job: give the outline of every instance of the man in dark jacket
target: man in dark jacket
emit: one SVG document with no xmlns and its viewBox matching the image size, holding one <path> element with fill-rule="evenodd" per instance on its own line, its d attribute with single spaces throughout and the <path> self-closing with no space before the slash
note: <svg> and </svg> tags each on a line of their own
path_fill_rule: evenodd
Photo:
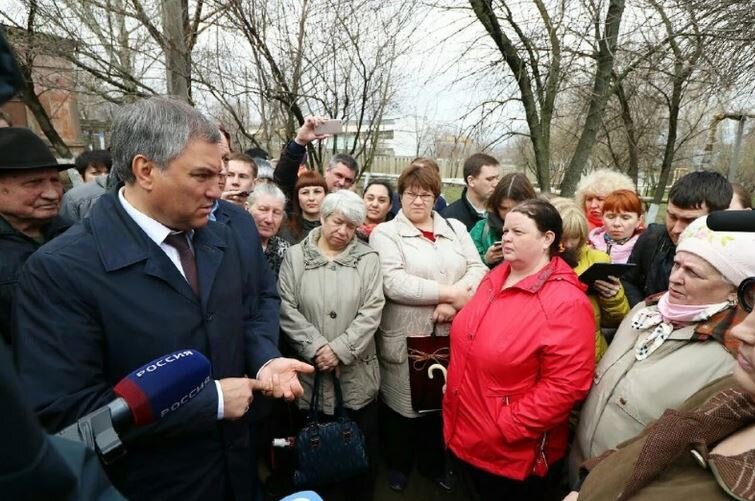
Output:
<svg viewBox="0 0 755 501">
<path fill-rule="evenodd" d="M 469 157 L 464 163 L 463 172 L 466 185 L 462 192 L 460 199 L 449 205 L 442 213 L 444 217 L 457 219 L 466 225 L 469 232 L 477 222 L 485 218 L 486 214 L 485 204 L 488 198 L 492 195 L 499 178 L 499 162 L 491 156 L 482 153 L 478 153 Z"/>
<path fill-rule="evenodd" d="M 297 132 L 297 136 L 284 147 L 274 172 L 274 181 L 281 189 L 290 201 L 294 195 L 293 191 L 297 181 L 300 166 L 305 160 L 307 146 L 310 142 L 327 138 L 329 134 L 318 134 L 315 129 L 327 119 L 322 117 L 311 116 L 306 118 L 303 124 Z M 337 154 L 331 158 L 325 173 L 325 179 L 329 193 L 343 189 L 349 189 L 354 183 L 359 173 L 358 165 L 355 159 L 349 155 Z"/>
<path fill-rule="evenodd" d="M 11 326 L 10 328 L 11 308 L 19 272 L 29 256 L 42 245 L 67 229 L 70 223 L 58 216 L 63 188 L 57 172 L 72 166 L 58 164 L 43 141 L 27 128 L 0 128 L 0 333 L 6 343 L 10 343 Z"/>
<path fill-rule="evenodd" d="M 621 278 L 629 302 L 632 307 L 649 296 L 667 290 L 677 244 L 680 235 L 692 221 L 713 211 L 724 210 L 728 208 L 733 192 L 731 185 L 725 177 L 718 173 L 701 171 L 690 173 L 678 179 L 669 192 L 669 201 L 666 212 L 665 224 L 652 224 L 640 235 L 627 262 L 636 264 L 635 268 Z"/>
<path fill-rule="evenodd" d="M 221 191 L 218 182 L 222 164 L 217 127 L 183 102 L 156 97 L 125 106 L 115 118 L 112 131 L 113 167 L 125 185 L 102 196 L 84 221 L 37 252 L 29 260 L 19 280 L 15 328 L 19 338 L 15 348 L 20 378 L 44 427 L 53 432 L 114 399 L 113 386 L 135 367 L 166 353 L 190 347 L 208 355 L 216 383 L 168 417 L 123 440 L 128 454 L 106 468 L 114 485 L 129 499 L 247 499 L 251 498 L 249 428 L 245 417 L 252 399 L 252 391 L 262 387 L 275 396 L 290 399 L 304 393 L 295 374 L 313 369 L 305 363 L 280 357 L 276 344 L 279 305 L 274 278 L 265 260 L 256 231 L 250 234 L 252 252 L 244 252 L 228 226 L 207 219 Z"/>
</svg>

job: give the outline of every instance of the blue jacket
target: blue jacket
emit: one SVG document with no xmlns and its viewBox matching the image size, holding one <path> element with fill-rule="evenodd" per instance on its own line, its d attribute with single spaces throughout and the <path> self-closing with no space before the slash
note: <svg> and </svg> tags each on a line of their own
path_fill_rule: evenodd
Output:
<svg viewBox="0 0 755 501">
<path fill-rule="evenodd" d="M 212 222 L 195 232 L 193 241 L 200 285 L 199 299 L 167 256 L 124 211 L 114 191 L 101 196 L 88 218 L 36 252 L 28 261 L 19 281 L 16 308 L 16 356 L 20 376 L 33 406 L 44 427 L 53 432 L 114 399 L 113 386 L 130 371 L 155 357 L 185 347 L 201 351 L 211 360 L 214 379 L 254 375 L 265 361 L 278 356 L 277 344 L 279 301 L 273 276 L 264 257 L 254 224 L 238 218 L 232 225 Z M 183 409 L 125 439 L 128 454 L 107 468 L 114 485 L 130 499 L 248 499 L 251 495 L 248 425 L 246 420 L 217 422 L 217 391 L 210 385 Z M 232 495 L 222 492 L 231 487 Z"/>
</svg>

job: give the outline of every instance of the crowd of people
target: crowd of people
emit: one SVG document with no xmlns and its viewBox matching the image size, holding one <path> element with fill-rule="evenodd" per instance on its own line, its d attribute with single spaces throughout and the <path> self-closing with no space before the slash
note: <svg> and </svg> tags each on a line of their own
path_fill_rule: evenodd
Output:
<svg viewBox="0 0 755 501">
<path fill-rule="evenodd" d="M 607 169 L 584 175 L 573 199 L 539 194 L 523 173 L 500 175 L 496 158 L 478 152 L 464 162 L 462 197 L 447 205 L 437 162 L 418 157 L 401 172 L 396 184 L 377 178 L 358 190 L 359 163 L 347 154 L 333 155 L 322 175 L 307 166 L 307 147 L 327 137 L 316 132 L 324 118 L 308 117 L 270 171 L 263 151 L 235 152 L 227 132 L 188 105 L 168 98 L 148 98 L 122 107 L 113 121 L 109 150 L 84 152 L 73 165 L 59 164 L 39 138 L 26 128 L 0 127 L 0 331 L 25 394 L 43 428 L 53 434 L 115 398 L 114 386 L 135 367 L 171 351 L 194 348 L 211 360 L 213 384 L 173 414 L 121 437 L 129 453 L 104 467 L 111 484 L 128 499 L 277 499 L 294 491 L 288 461 L 270 461 L 271 441 L 303 429 L 314 401 L 324 421 L 335 420 L 339 403 L 363 433 L 369 469 L 340 483 L 315 487 L 323 499 L 373 499 L 381 470 L 391 491 L 405 492 L 414 475 L 426 477 L 441 494 L 455 491 L 473 500 L 755 499 L 755 314 L 751 314 L 755 284 L 755 233 L 710 229 L 709 213 L 752 207 L 752 195 L 716 172 L 692 172 L 677 179 L 669 191 L 664 223 L 645 224 L 645 206 L 631 178 Z M 629 265 L 588 285 L 579 277 L 598 262 Z M 433 369 L 438 364 L 447 378 L 436 408 L 428 408 Z M 74 167 L 82 182 L 64 194 L 59 172 Z M 430 337 L 442 348 L 417 348 Z M 269 478 L 257 478 L 260 464 L 270 471 Z"/>
</svg>

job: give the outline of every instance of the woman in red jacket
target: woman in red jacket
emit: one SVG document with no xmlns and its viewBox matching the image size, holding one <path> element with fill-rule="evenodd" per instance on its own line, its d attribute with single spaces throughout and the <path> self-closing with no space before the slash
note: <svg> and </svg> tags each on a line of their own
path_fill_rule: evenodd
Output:
<svg viewBox="0 0 755 501">
<path fill-rule="evenodd" d="M 563 224 L 556 209 L 547 200 L 527 200 L 516 207 L 506 216 L 503 232 L 504 263 L 491 271 L 482 281 L 473 299 L 457 314 L 451 329 L 451 356 L 443 409 L 445 442 L 458 461 L 460 474 L 477 499 L 543 499 L 547 482 L 545 477 L 556 477 L 567 448 L 567 420 L 572 407 L 586 395 L 592 382 L 594 367 L 594 322 L 592 308 L 581 284 L 569 265 L 558 255 Z"/>
</svg>

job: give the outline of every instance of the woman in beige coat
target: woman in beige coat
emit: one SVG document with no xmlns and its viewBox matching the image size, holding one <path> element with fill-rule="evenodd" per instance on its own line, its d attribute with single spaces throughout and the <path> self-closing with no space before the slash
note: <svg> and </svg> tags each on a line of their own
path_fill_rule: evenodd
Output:
<svg viewBox="0 0 755 501">
<path fill-rule="evenodd" d="M 382 266 L 386 304 L 377 338 L 381 375 L 381 439 L 389 469 L 389 483 L 392 490 L 403 491 L 416 458 L 419 472 L 431 477 L 441 475 L 443 463 L 442 425 L 439 413 L 419 414 L 412 409 L 406 338 L 410 336 L 428 336 L 434 331 L 439 335 L 447 335 L 451 320 L 470 298 L 487 269 L 480 259 L 473 242 L 462 223 L 453 219 L 445 219 L 432 209 L 436 199 L 440 194 L 441 181 L 438 171 L 416 163 L 404 170 L 397 182 L 402 208 L 392 221 L 378 225 L 371 234 L 370 246 L 379 252 Z"/>
<path fill-rule="evenodd" d="M 649 423 L 659 418 L 666 408 L 676 409 L 688 398 L 707 384 L 730 373 L 735 367 L 735 345 L 728 331 L 735 319 L 736 285 L 755 272 L 755 260 L 751 257 L 755 236 L 745 233 L 714 231 L 707 228 L 706 218 L 702 217 L 691 223 L 682 235 L 677 249 L 669 282 L 669 290 L 653 303 L 639 303 L 629 314 L 619 328 L 612 343 L 597 367 L 593 386 L 582 408 L 575 442 L 570 459 L 570 471 L 573 481 L 579 464 L 587 458 L 597 456 L 640 433 Z"/>
<path fill-rule="evenodd" d="M 358 424 L 366 439 L 371 473 L 336 487 L 359 499 L 371 499 L 377 455 L 377 396 L 379 388 L 379 371 L 374 340 L 385 301 L 382 288 L 382 275 L 378 254 L 355 238 L 355 230 L 364 220 L 365 210 L 362 200 L 353 192 L 342 190 L 326 196 L 321 209 L 322 226 L 311 231 L 301 243 L 290 248 L 282 264 L 278 287 L 281 300 L 281 328 L 289 343 L 301 359 L 313 364 L 321 371 L 322 387 L 320 410 L 331 417 L 334 413 L 335 395 L 331 373 L 340 380 L 346 413 Z M 311 403 L 313 376 L 307 375 L 300 378 L 306 392 L 298 403 L 303 415 Z M 329 492 L 328 499 L 335 494 Z"/>
</svg>

